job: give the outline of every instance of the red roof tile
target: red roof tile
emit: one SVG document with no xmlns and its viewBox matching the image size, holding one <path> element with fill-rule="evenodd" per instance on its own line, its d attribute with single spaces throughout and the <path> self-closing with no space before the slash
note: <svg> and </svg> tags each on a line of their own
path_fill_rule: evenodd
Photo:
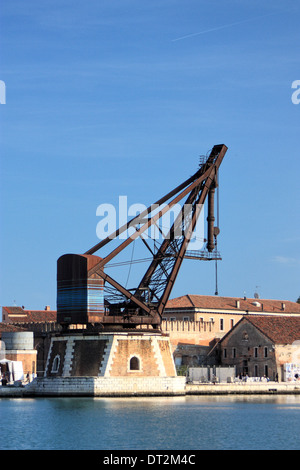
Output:
<svg viewBox="0 0 300 470">
<path fill-rule="evenodd" d="M 24 314 L 24 309 L 22 307 L 12 306 L 6 306 L 8 307 L 3 307 L 3 308 L 7 313 L 18 314 Z"/>
<path fill-rule="evenodd" d="M 25 322 L 23 323 L 36 322 L 56 322 L 57 316 L 57 312 L 52 310 L 26 310 L 20 307 L 2 307 L 9 316 L 9 321 L 12 322 L 18 323 Z"/>
<path fill-rule="evenodd" d="M 300 304 L 295 302 L 280 300 L 258 299 L 253 299 L 247 298 L 245 301 L 244 298 L 211 296 L 193 295 L 185 295 L 177 298 L 171 299 L 167 302 L 166 309 L 192 308 L 213 309 L 259 312 L 278 313 L 295 313 L 300 314 Z M 237 306 L 237 302 L 239 302 L 239 307 Z"/>
<path fill-rule="evenodd" d="M 55 322 L 57 318 L 57 312 L 55 311 L 47 311 L 43 310 L 41 311 L 26 311 L 27 315 L 26 316 L 26 320 L 22 320 L 24 321 L 29 322 Z"/>
<path fill-rule="evenodd" d="M 0 322 L 0 339 L 1 337 L 1 333 L 4 332 L 12 332 L 27 331 L 27 330 L 18 326 L 17 326 L 7 323 Z"/>
<path fill-rule="evenodd" d="M 300 317 L 296 316 L 294 317 L 278 316 L 258 315 L 251 315 L 243 317 L 243 320 L 250 322 L 253 325 L 271 340 L 274 344 L 291 344 L 295 341 L 300 340 Z"/>
</svg>

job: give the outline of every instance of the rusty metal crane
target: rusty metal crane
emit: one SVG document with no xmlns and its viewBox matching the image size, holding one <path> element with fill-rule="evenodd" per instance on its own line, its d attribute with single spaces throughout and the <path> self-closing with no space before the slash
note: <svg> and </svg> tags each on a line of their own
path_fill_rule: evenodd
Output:
<svg viewBox="0 0 300 470">
<path fill-rule="evenodd" d="M 160 327 L 162 315 L 184 258 L 190 258 L 204 260 L 213 260 L 220 259 L 215 242 L 220 229 L 215 226 L 214 207 L 214 196 L 217 185 L 217 177 L 219 168 L 227 150 L 226 146 L 221 144 L 213 147 L 208 157 L 202 161 L 196 173 L 144 211 L 119 228 L 112 234 L 88 250 L 82 255 L 64 255 L 58 259 L 57 284 L 57 321 L 67 328 L 72 324 L 87 324 L 99 329 L 116 327 L 123 328 L 149 327 L 156 329 Z M 150 263 L 136 288 L 129 289 L 105 272 L 107 264 L 139 237 L 151 254 Z M 158 222 L 163 215 L 186 197 L 181 210 L 160 245 L 154 252 L 143 235 L 153 225 L 159 229 Z M 208 199 L 207 234 L 206 250 L 197 252 L 187 251 L 195 227 L 206 198 Z M 93 255 L 133 226 L 136 230 L 103 258 Z"/>
</svg>

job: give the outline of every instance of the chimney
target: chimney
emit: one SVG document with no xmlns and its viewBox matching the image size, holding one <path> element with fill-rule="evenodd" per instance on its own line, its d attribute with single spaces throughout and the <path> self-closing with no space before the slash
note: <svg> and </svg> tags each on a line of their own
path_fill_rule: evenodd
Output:
<svg viewBox="0 0 300 470">
<path fill-rule="evenodd" d="M 282 303 L 281 306 L 281 308 L 284 312 L 285 308 L 285 303 Z"/>
<path fill-rule="evenodd" d="M 236 300 L 236 308 L 238 308 L 239 310 L 240 306 L 240 301 L 238 300 Z"/>
<path fill-rule="evenodd" d="M 48 305 L 46 306 L 45 307 L 45 311 L 50 311 L 50 306 Z"/>
</svg>

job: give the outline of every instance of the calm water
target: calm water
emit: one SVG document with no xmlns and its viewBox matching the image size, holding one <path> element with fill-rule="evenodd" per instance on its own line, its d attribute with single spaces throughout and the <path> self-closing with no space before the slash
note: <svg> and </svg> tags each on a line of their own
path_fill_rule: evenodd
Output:
<svg viewBox="0 0 300 470">
<path fill-rule="evenodd" d="M 0 449 L 21 449 L 106 450 L 230 450 L 259 449 L 272 450 L 277 449 L 300 450 L 300 396 L 259 396 L 242 396 L 240 397 L 200 397 L 117 399 L 91 398 L 48 398 L 26 399 L 0 399 L 1 439 Z"/>
</svg>

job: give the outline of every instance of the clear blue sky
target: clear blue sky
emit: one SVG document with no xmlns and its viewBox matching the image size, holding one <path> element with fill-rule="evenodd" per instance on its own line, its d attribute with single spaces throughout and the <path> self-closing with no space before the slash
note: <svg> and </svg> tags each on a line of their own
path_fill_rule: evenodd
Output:
<svg viewBox="0 0 300 470">
<path fill-rule="evenodd" d="M 300 294 L 299 149 L 300 106 L 292 103 L 292 82 L 300 79 L 300 56 L 299 3 L 293 1 L 221 0 L 91 0 L 87 2 L 72 0 L 8 0 L 1 7 L 1 79 L 6 83 L 6 105 L 0 105 L 1 139 L 0 235 L 1 239 L 0 305 L 23 305 L 29 309 L 41 309 L 47 304 L 56 309 L 56 261 L 63 253 L 83 253 L 98 242 L 96 208 L 103 203 L 117 204 L 119 195 L 127 195 L 129 203 L 151 204 L 196 171 L 199 155 L 204 154 L 215 144 L 224 143 L 229 148 L 220 171 L 220 227 L 219 246 L 223 259 L 219 264 L 219 296 L 252 296 L 257 289 L 262 298 L 296 300 Z M 214 264 L 185 260 L 171 297 L 187 294 L 215 295 Z M 133 268 L 131 282 L 135 282 Z"/>
</svg>

